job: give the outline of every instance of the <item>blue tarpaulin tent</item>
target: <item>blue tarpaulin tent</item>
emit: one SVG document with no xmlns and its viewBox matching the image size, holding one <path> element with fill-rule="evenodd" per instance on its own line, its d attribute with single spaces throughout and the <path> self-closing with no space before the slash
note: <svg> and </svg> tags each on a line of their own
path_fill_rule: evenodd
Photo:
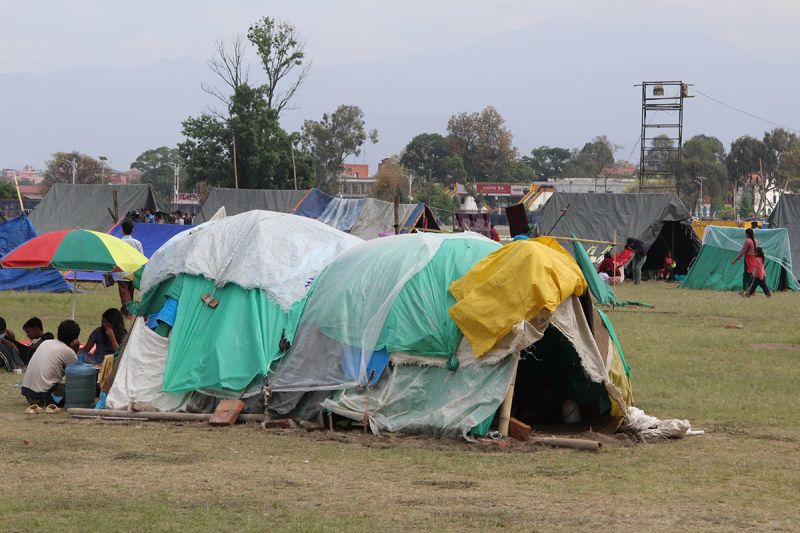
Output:
<svg viewBox="0 0 800 533">
<path fill-rule="evenodd" d="M 14 290 L 48 292 L 72 292 L 72 286 L 64 280 L 60 272 L 53 270 L 32 269 L 15 269 L 0 269 L 0 290 Z M 26 216 L 21 215 L 0 224 L 0 257 L 5 255 L 20 245 L 37 236 L 33 225 Z"/>
</svg>

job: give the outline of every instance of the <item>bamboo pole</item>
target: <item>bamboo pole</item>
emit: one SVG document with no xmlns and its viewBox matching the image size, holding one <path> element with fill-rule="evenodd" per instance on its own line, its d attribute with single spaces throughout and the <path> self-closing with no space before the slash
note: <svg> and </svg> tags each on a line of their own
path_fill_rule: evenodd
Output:
<svg viewBox="0 0 800 533">
<path fill-rule="evenodd" d="M 14 176 L 14 180 L 17 194 L 20 207 L 20 214 L 24 214 L 25 213 L 24 208 L 24 204 L 16 174 Z"/>
<path fill-rule="evenodd" d="M 559 240 L 573 241 L 577 241 L 582 243 L 603 244 L 607 244 L 617 246 L 622 243 L 611 241 L 584 239 L 573 237 L 567 237 L 547 235 L 550 237 Z"/>
<path fill-rule="evenodd" d="M 498 431 L 504 436 L 508 436 L 508 431 L 509 427 L 511 410 L 515 385 L 515 381 L 519 362 L 519 354 L 515 355 L 516 360 L 514 364 L 514 368 L 511 377 L 506 396 L 500 408 L 500 414 L 498 424 Z"/>
<path fill-rule="evenodd" d="M 601 442 L 585 439 L 562 438 L 552 437 L 532 437 L 531 441 L 538 444 L 546 445 L 555 447 L 588 450 L 593 451 L 597 451 L 602 448 Z"/>
<path fill-rule="evenodd" d="M 75 418 L 126 419 L 157 421 L 188 421 L 207 422 L 213 414 L 165 412 L 140 412 L 120 410 L 77 408 L 71 408 L 66 411 Z M 267 418 L 265 414 L 239 414 L 237 418 L 237 422 L 256 421 L 263 421 Z"/>
</svg>

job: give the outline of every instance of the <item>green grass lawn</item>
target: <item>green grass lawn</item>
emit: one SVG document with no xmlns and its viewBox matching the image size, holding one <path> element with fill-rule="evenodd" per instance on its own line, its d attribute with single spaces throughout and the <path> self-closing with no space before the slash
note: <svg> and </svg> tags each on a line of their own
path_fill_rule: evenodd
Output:
<svg viewBox="0 0 800 533">
<path fill-rule="evenodd" d="M 15 385 L 20 377 L 0 372 L 0 477 L 4 488 L 0 505 L 0 530 L 139 530 L 143 531 L 298 530 L 542 530 L 728 531 L 733 529 L 796 531 L 800 522 L 800 428 L 798 424 L 800 340 L 797 315 L 800 294 L 778 294 L 769 301 L 761 295 L 748 300 L 726 293 L 677 290 L 666 284 L 646 283 L 639 287 L 625 286 L 619 290 L 621 298 L 654 303 L 654 310 L 621 309 L 609 311 L 631 367 L 636 405 L 661 418 L 687 418 L 707 435 L 654 444 L 604 447 L 599 453 L 517 446 L 507 453 L 485 445 L 387 436 L 354 439 L 346 434 L 306 433 L 300 430 L 266 431 L 255 425 L 219 429 L 200 424 L 98 422 L 71 419 L 67 414 L 25 416 L 25 404 Z M 70 296 L 0 293 L 0 313 L 14 330 L 30 315 L 39 315 L 52 331 L 70 309 Z M 115 288 L 79 295 L 78 314 L 84 340 L 104 309 L 118 304 Z"/>
</svg>

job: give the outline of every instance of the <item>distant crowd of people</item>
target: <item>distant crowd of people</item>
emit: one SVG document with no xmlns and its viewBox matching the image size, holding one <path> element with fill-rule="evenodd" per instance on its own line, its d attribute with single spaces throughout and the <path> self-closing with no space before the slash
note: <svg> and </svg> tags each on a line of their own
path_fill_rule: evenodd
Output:
<svg viewBox="0 0 800 533">
<path fill-rule="evenodd" d="M 193 221 L 193 217 L 191 213 L 187 211 L 176 210 L 171 214 L 159 212 L 154 213 L 148 208 L 144 208 L 140 214 L 137 212 L 130 212 L 128 218 L 135 222 L 159 224 L 191 225 Z"/>
</svg>

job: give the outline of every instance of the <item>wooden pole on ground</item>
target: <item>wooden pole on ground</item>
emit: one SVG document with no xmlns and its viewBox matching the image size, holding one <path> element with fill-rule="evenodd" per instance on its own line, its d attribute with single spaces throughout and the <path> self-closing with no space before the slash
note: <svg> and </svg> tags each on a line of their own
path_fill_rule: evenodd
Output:
<svg viewBox="0 0 800 533">
<path fill-rule="evenodd" d="M 562 438 L 552 437 L 532 437 L 531 441 L 538 444 L 546 445 L 556 447 L 597 451 L 603 446 L 600 442 L 591 440 L 583 439 Z"/>
<path fill-rule="evenodd" d="M 189 421 L 206 422 L 211 418 L 212 414 L 165 412 L 140 412 L 120 410 L 77 408 L 71 408 L 66 410 L 74 417 L 81 418 L 92 418 L 125 419 L 156 421 Z M 267 417 L 262 414 L 238 414 L 237 422 L 256 421 L 264 421 Z"/>
<path fill-rule="evenodd" d="M 517 353 L 511 378 L 505 398 L 500 408 L 500 415 L 498 423 L 498 431 L 504 436 L 508 436 L 509 425 L 515 385 L 516 376 L 520 358 L 518 353 Z"/>
</svg>

